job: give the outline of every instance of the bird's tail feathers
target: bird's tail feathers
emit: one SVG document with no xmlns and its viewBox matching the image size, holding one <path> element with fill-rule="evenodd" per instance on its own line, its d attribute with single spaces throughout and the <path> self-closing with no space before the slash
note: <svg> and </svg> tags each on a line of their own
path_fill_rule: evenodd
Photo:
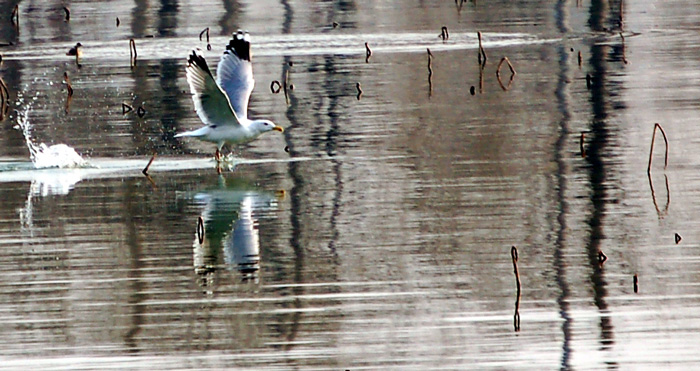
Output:
<svg viewBox="0 0 700 371">
<path fill-rule="evenodd" d="M 209 133 L 210 129 L 207 125 L 203 127 L 196 130 L 190 131 L 189 131 L 177 134 L 174 136 L 175 138 L 182 137 L 200 137 L 204 136 Z"/>
</svg>

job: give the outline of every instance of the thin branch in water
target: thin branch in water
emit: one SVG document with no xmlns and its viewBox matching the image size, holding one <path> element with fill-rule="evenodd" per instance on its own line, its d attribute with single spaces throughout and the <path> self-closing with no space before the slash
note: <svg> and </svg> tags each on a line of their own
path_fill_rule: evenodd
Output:
<svg viewBox="0 0 700 371">
<path fill-rule="evenodd" d="M 135 67 L 136 63 L 137 55 L 136 47 L 134 39 L 133 38 L 129 40 L 130 50 L 130 62 L 131 68 Z"/>
<path fill-rule="evenodd" d="M 148 172 L 148 171 L 156 156 L 156 155 L 155 151 L 154 153 L 150 159 L 146 166 L 142 171 L 143 174 L 147 176 L 149 175 Z"/>
<path fill-rule="evenodd" d="M 517 264 L 518 260 L 518 251 L 516 246 L 512 246 L 511 250 L 511 254 L 514 272 L 516 283 L 517 293 L 515 305 L 514 322 L 514 328 L 515 332 L 520 332 L 520 321 L 519 306 L 521 298 L 521 282 L 520 278 Z"/>
<path fill-rule="evenodd" d="M 205 234 L 204 221 L 203 219 L 200 215 L 198 219 L 197 229 L 197 233 L 198 241 L 200 245 L 204 242 Z"/>
<path fill-rule="evenodd" d="M 477 32 L 477 33 L 479 45 L 479 50 L 478 61 L 480 65 L 485 65 L 487 60 L 487 56 L 482 44 L 482 35 L 480 31 Z"/>
<path fill-rule="evenodd" d="M 582 53 L 580 50 L 578 53 L 578 64 L 580 70 L 582 66 Z"/>
</svg>

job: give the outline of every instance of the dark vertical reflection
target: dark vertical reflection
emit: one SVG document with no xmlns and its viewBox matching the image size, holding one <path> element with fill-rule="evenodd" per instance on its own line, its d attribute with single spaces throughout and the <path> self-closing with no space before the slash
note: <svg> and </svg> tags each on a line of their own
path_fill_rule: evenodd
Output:
<svg viewBox="0 0 700 371">
<path fill-rule="evenodd" d="M 566 180 L 566 174 L 567 144 L 569 136 L 569 124 L 571 119 L 570 104 L 567 93 L 569 77 L 569 60 L 570 54 L 566 45 L 559 45 L 557 49 L 559 64 L 559 74 L 555 94 L 557 101 L 558 110 L 562 117 L 559 123 L 559 136 L 556 143 L 555 160 L 557 164 L 557 198 L 559 205 L 559 212 L 557 216 L 557 221 L 559 226 L 555 243 L 554 261 L 556 280 L 560 293 L 556 300 L 559 307 L 559 314 L 563 321 L 561 326 L 563 339 L 562 345 L 560 367 L 563 371 L 570 369 L 571 350 L 572 335 L 571 331 L 572 321 L 569 311 L 569 304 L 570 290 L 566 278 L 566 263 L 564 259 L 564 251 L 566 247 L 567 215 L 569 211 L 566 196 L 567 187 Z M 569 30 L 566 20 L 565 11 L 568 1 L 563 0 L 558 2 L 556 9 L 557 24 L 560 32 L 565 33 Z"/>
<path fill-rule="evenodd" d="M 17 124 L 16 114 L 13 113 L 20 89 L 24 71 L 23 62 L 16 60 L 3 60 L 0 69 L 0 77 L 6 85 L 9 95 L 9 115 L 13 116 L 12 120 L 6 115 L 2 124 L 3 129 L 2 142 L 6 148 L 21 148 L 21 152 L 17 153 L 11 153 L 11 155 L 24 156 L 28 157 L 28 151 L 24 144 L 25 140 L 20 130 L 11 130 L 11 128 Z M 22 143 L 20 146 L 16 143 Z"/>
<path fill-rule="evenodd" d="M 300 220 L 302 196 L 305 182 L 302 175 L 301 162 L 291 161 L 288 166 L 291 179 L 294 184 L 290 192 L 291 210 L 290 214 L 291 234 L 290 244 L 294 252 L 294 262 L 293 283 L 304 283 L 303 271 L 305 260 L 304 250 L 301 244 L 302 233 Z M 296 109 L 298 102 L 294 95 L 294 91 L 290 91 L 289 102 L 286 115 L 291 125 L 285 131 L 284 136 L 291 158 L 297 155 L 291 135 L 296 127 L 301 127 L 299 117 L 304 113 L 297 113 Z M 287 330 L 279 328 L 280 334 L 287 334 L 286 339 L 288 343 L 285 347 L 286 351 L 293 346 L 291 341 L 295 339 L 298 332 L 301 318 L 301 310 L 296 310 L 291 315 L 290 324 Z M 294 13 L 291 4 L 286 0 L 281 0 L 284 11 L 284 18 L 282 30 L 282 34 L 290 34 Z M 291 57 L 285 55 L 281 81 L 287 73 L 291 73 L 289 64 Z M 292 294 L 296 296 L 304 294 L 304 289 L 300 284 L 292 288 Z M 303 308 L 303 303 L 298 299 L 290 303 L 294 308 L 299 309 Z"/>
<path fill-rule="evenodd" d="M 225 11 L 222 15 L 218 22 L 221 29 L 222 35 L 230 35 L 242 26 L 239 23 L 239 17 L 241 5 L 238 1 L 234 0 L 223 0 L 223 6 Z"/>
<path fill-rule="evenodd" d="M 330 226 L 332 234 L 328 246 L 332 254 L 336 256 L 336 243 L 339 238 L 339 232 L 337 226 L 337 219 L 340 213 L 341 196 L 343 191 L 342 170 L 343 162 L 335 157 L 337 154 L 337 140 L 339 129 L 338 120 L 341 115 L 337 110 L 339 109 L 339 97 L 343 95 L 338 93 L 334 88 L 336 84 L 335 57 L 326 57 L 325 60 L 324 70 L 326 78 L 324 85 L 326 91 L 326 95 L 330 101 L 327 113 L 326 113 L 330 120 L 330 127 L 326 133 L 325 140 L 325 152 L 330 157 L 334 157 L 331 161 L 334 176 L 335 188 L 333 199 L 332 212 L 330 222 Z"/>
<path fill-rule="evenodd" d="M 11 1 L 2 2 L 0 9 L 2 12 L 2 18 L 0 21 L 0 42 L 5 43 L 10 43 L 17 44 L 19 41 L 19 34 L 18 30 L 14 27 L 10 21 L 10 15 L 12 10 L 15 6 L 20 4 L 22 0 L 9 0 Z M 20 32 L 21 30 L 21 26 L 23 23 L 23 19 L 20 14 Z M 21 8 L 20 11 L 21 14 Z"/>
<path fill-rule="evenodd" d="M 158 25 L 157 30 L 159 36 L 171 36 L 171 37 L 176 35 L 177 22 L 178 8 L 178 0 L 161 0 L 161 7 L 158 13 Z"/>
<path fill-rule="evenodd" d="M 600 45 L 592 45 L 589 63 L 591 67 L 592 82 L 590 90 L 593 115 L 590 130 L 590 136 L 586 159 L 588 163 L 588 168 L 591 190 L 590 198 L 592 206 L 592 211 L 587 223 L 590 228 L 590 235 L 586 249 L 589 263 L 592 270 L 590 280 L 593 286 L 594 302 L 600 313 L 600 337 L 601 349 L 606 350 L 611 349 L 614 344 L 614 329 L 608 313 L 607 294 L 607 284 L 603 265 L 599 264 L 598 257 L 601 243 L 605 237 L 603 231 L 606 203 L 606 171 L 610 171 L 606 166 L 604 155 L 610 137 L 610 133 L 607 122 L 608 114 L 607 110 L 608 102 L 611 96 L 606 90 L 607 67 L 606 62 L 606 57 L 609 47 Z M 594 0 L 591 4 L 589 24 L 594 31 L 603 28 L 607 13 L 607 2 Z"/>
<path fill-rule="evenodd" d="M 185 117 L 187 113 L 179 102 L 178 98 L 182 95 L 181 90 L 178 85 L 178 77 L 183 73 L 184 67 L 183 59 L 166 59 L 160 61 L 160 86 L 163 93 L 160 106 L 160 122 L 162 130 L 162 140 L 150 141 L 146 144 L 145 153 L 149 154 L 156 150 L 160 153 L 164 152 L 168 153 L 173 151 L 182 152 L 182 142 L 174 139 L 174 135 L 180 126 L 180 121 Z"/>
<path fill-rule="evenodd" d="M 125 209 L 124 221 L 127 231 L 127 238 L 126 242 L 129 248 L 129 267 L 128 276 L 130 280 L 130 286 L 131 292 L 128 300 L 128 304 L 131 311 L 131 326 L 124 337 L 124 342 L 131 352 L 136 353 L 140 351 L 138 343 L 136 339 L 144 320 L 143 316 L 146 311 L 146 307 L 142 303 L 146 298 L 144 292 L 144 284 L 141 276 L 143 267 L 142 256 L 142 245 L 139 237 L 136 216 L 142 214 L 137 209 L 140 202 L 135 195 L 136 191 L 136 187 L 133 180 L 125 183 Z"/>
<path fill-rule="evenodd" d="M 135 0 L 135 5 L 132 12 L 132 18 L 131 25 L 132 33 L 135 38 L 144 38 L 148 24 L 147 10 L 148 10 L 148 0 Z"/>
</svg>

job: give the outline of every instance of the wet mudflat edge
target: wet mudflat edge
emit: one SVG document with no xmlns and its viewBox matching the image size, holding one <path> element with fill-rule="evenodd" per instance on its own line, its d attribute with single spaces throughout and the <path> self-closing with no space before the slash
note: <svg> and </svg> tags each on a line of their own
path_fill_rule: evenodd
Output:
<svg viewBox="0 0 700 371">
<path fill-rule="evenodd" d="M 20 33 L 7 20 L 0 21 L 0 37 L 17 45 L 1 48 L 0 76 L 9 87 L 13 114 L 0 123 L 0 157 L 17 162 L 0 175 L 0 344 L 1 368 L 84 369 L 113 368 L 154 369 L 469 369 L 692 368 L 700 363 L 697 351 L 700 295 L 698 242 L 697 164 L 697 43 L 693 38 L 698 12 L 689 2 L 654 5 L 623 3 L 625 44 L 619 35 L 620 2 L 459 3 L 445 2 L 380 4 L 359 1 L 340 4 L 290 2 L 270 3 L 203 1 L 196 4 L 163 2 L 156 4 L 73 2 L 71 22 L 63 22 L 60 6 L 20 3 Z M 213 67 L 227 36 L 241 26 L 265 40 L 255 58 L 256 88 L 251 101 L 252 116 L 269 118 L 286 128 L 284 135 L 268 135 L 236 152 L 245 161 L 218 176 L 211 159 L 213 145 L 173 138 L 174 134 L 200 125 L 188 94 L 180 48 L 207 47 L 196 35 L 211 26 L 213 50 L 206 55 Z M 17 114 L 28 107 L 34 141 L 49 144 L 64 143 L 100 163 L 105 173 L 78 173 L 74 170 L 28 170 L 26 141 L 16 126 Z M 653 123 L 659 122 L 669 134 L 670 165 L 663 169 L 663 142 L 658 139 L 651 176 L 645 174 Z M 476 30 L 516 42 L 497 45 L 486 43 L 489 60 L 481 74 L 473 46 Z M 78 41 L 86 45 L 81 68 L 59 48 Z M 516 285 L 510 251 L 517 244 L 521 298 L 516 304 Z M 287 76 L 295 88 L 273 95 L 268 85 Z M 141 58 L 130 68 L 127 39 L 135 37 Z M 75 92 L 67 112 L 63 72 L 69 73 Z M 513 62 L 517 76 L 504 67 L 499 82 L 495 73 L 502 56 Z M 366 61 L 364 47 L 356 35 L 366 35 L 375 53 Z M 122 112 L 122 103 L 145 108 L 145 116 Z M 400 35 L 435 35 L 433 40 L 408 41 Z M 149 179 L 139 172 L 156 152 Z M 437 37 L 446 24 L 452 37 L 444 42 Z M 520 313 L 519 331 L 514 331 L 514 303 Z M 111 57 L 123 42 L 124 61 Z M 309 46 L 338 38 L 310 53 Z M 432 50 L 429 73 L 426 43 Z M 16 2 L 5 2 L 0 9 L 11 9 Z"/>
</svg>

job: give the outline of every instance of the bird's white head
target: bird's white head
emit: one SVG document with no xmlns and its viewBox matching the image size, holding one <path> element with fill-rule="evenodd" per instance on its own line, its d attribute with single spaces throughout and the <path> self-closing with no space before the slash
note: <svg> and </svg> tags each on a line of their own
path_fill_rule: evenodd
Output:
<svg viewBox="0 0 700 371">
<path fill-rule="evenodd" d="M 276 131 L 283 132 L 284 130 L 282 127 L 275 125 L 272 121 L 268 120 L 255 120 L 251 122 L 250 128 L 259 134 L 274 130 Z"/>
</svg>

